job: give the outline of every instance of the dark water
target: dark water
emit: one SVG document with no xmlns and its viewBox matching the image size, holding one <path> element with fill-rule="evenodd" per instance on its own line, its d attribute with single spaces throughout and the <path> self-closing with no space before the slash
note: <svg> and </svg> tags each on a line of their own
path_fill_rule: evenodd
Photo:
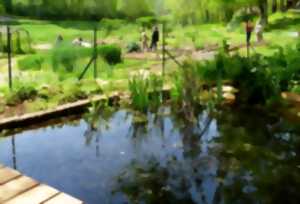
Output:
<svg viewBox="0 0 300 204">
<path fill-rule="evenodd" d="M 89 125 L 83 120 L 72 124 L 68 124 L 29 131 L 10 137 L 0 139 L 0 163 L 16 168 L 27 175 L 83 200 L 88 204 L 115 203 L 230 203 L 300 203 L 300 129 L 297 123 L 289 122 L 279 117 L 272 117 L 254 110 L 224 110 L 210 117 L 205 111 L 200 113 L 196 123 L 184 121 L 181 117 L 175 117 L 170 114 L 168 108 L 164 108 L 161 115 L 148 114 L 149 122 L 145 124 L 134 124 L 132 114 L 126 111 L 117 111 L 105 120 L 101 118 L 98 131 L 91 131 Z"/>
</svg>

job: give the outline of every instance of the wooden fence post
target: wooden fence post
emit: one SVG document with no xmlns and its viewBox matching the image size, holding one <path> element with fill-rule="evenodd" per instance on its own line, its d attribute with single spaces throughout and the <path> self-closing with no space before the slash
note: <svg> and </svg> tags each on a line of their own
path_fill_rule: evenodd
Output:
<svg viewBox="0 0 300 204">
<path fill-rule="evenodd" d="M 8 57 L 7 55 L 8 59 L 8 72 L 9 84 L 9 88 L 12 89 L 12 61 L 11 56 L 12 58 L 11 41 L 11 30 L 9 25 L 7 25 L 7 49 Z"/>
</svg>

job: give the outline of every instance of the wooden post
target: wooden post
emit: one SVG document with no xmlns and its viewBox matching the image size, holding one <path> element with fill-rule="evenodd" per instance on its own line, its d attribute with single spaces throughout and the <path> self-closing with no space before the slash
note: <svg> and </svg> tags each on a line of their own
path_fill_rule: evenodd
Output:
<svg viewBox="0 0 300 204">
<path fill-rule="evenodd" d="M 165 64 L 166 66 L 165 51 L 166 51 L 165 48 L 166 50 L 165 45 L 166 47 L 165 42 L 165 23 L 162 23 L 162 75 L 164 78 L 165 74 Z"/>
<path fill-rule="evenodd" d="M 96 79 L 98 77 L 97 68 L 97 60 L 98 56 L 97 49 L 97 28 L 95 25 L 94 32 L 94 54 L 93 52 L 94 58 L 94 78 Z"/>
<path fill-rule="evenodd" d="M 9 88 L 12 89 L 12 61 L 11 56 L 12 58 L 11 47 L 11 32 L 10 27 L 11 26 L 7 25 L 7 45 L 8 61 L 8 72 L 9 84 Z"/>
<path fill-rule="evenodd" d="M 247 58 L 251 57 L 250 56 L 250 44 L 251 43 L 247 42 Z"/>
</svg>

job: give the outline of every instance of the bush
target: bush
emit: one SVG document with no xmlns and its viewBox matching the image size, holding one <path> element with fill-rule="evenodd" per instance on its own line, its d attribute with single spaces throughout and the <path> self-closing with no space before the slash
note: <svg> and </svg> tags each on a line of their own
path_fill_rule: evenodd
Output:
<svg viewBox="0 0 300 204">
<path fill-rule="evenodd" d="M 102 56 L 108 64 L 112 65 L 117 64 L 122 62 L 122 53 L 121 48 L 115 45 L 103 45 L 98 48 L 98 55 Z"/>
<path fill-rule="evenodd" d="M 61 99 L 60 100 L 60 104 L 63 104 L 73 102 L 80 100 L 85 99 L 88 97 L 87 93 L 86 93 L 81 89 L 81 85 L 79 84 L 74 83 L 67 86 L 62 87 L 63 89 L 63 94 Z"/>
<path fill-rule="evenodd" d="M 31 55 L 22 59 L 18 60 L 18 68 L 21 70 L 41 70 L 42 66 L 43 65 L 45 61 L 45 57 L 41 55 Z"/>
<path fill-rule="evenodd" d="M 130 53 L 137 52 L 141 52 L 141 48 L 139 44 L 140 43 L 132 42 L 128 44 L 127 47 L 127 52 Z"/>
<path fill-rule="evenodd" d="M 10 91 L 6 97 L 6 104 L 12 106 L 20 104 L 25 101 L 28 100 L 32 100 L 36 98 L 38 94 L 38 91 L 32 86 L 23 86 L 17 89 L 18 90 L 13 90 L 11 93 Z"/>
<path fill-rule="evenodd" d="M 92 51 L 91 49 L 67 44 L 61 44 L 61 45 L 54 48 L 51 54 L 52 64 L 54 72 L 55 71 L 62 67 L 64 71 L 71 72 L 76 68 L 77 63 L 80 58 L 83 58 L 92 56 Z"/>
<path fill-rule="evenodd" d="M 250 59 L 237 55 L 233 56 L 229 56 L 224 54 L 218 54 L 215 60 L 204 63 L 197 63 L 200 79 L 210 84 L 214 84 L 218 81 L 218 77 L 221 77 L 222 80 L 230 81 L 239 91 L 239 95 L 237 98 L 241 103 L 258 104 L 264 104 L 270 99 L 275 98 L 280 96 L 280 83 L 282 79 L 280 75 L 276 75 L 274 71 L 270 66 L 270 62 L 266 58 L 259 55 L 252 56 Z"/>
</svg>

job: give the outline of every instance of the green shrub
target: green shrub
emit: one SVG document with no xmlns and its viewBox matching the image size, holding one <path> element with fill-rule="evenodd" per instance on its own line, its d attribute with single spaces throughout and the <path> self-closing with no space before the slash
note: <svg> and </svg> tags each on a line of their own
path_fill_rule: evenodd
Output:
<svg viewBox="0 0 300 204">
<path fill-rule="evenodd" d="M 122 53 L 121 48 L 115 45 L 105 45 L 98 47 L 98 55 L 99 55 L 104 58 L 107 63 L 111 65 L 117 64 L 122 62 Z"/>
<path fill-rule="evenodd" d="M 36 98 L 38 94 L 38 91 L 32 86 L 23 86 L 19 88 L 12 91 L 13 92 L 8 92 L 6 96 L 6 104 L 12 106 L 20 104 L 25 101 L 28 100 L 32 100 Z"/>
<path fill-rule="evenodd" d="M 31 55 L 22 59 L 18 60 L 18 68 L 21 70 L 41 70 L 42 67 L 45 61 L 45 60 L 44 56 L 40 55 Z"/>
<path fill-rule="evenodd" d="M 242 57 L 238 55 L 231 56 L 224 54 L 218 54 L 215 60 L 204 63 L 197 63 L 199 76 L 204 81 L 209 84 L 216 84 L 220 75 L 223 80 L 230 81 L 235 87 L 239 89 L 239 95 L 237 99 L 242 103 L 248 103 L 252 104 L 261 103 L 266 103 L 269 99 L 280 96 L 280 83 L 283 78 L 279 75 L 274 74 L 274 69 L 271 69 L 269 61 L 264 57 L 259 55 L 255 55 L 250 58 Z"/>
<path fill-rule="evenodd" d="M 63 94 L 60 101 L 60 104 L 63 104 L 73 102 L 84 99 L 86 99 L 88 96 L 81 88 L 80 84 L 71 84 L 73 85 L 64 86 L 63 89 Z"/>
<path fill-rule="evenodd" d="M 140 43 L 132 42 L 128 44 L 127 47 L 127 51 L 128 53 L 139 52 L 141 51 L 141 48 L 139 44 Z"/>
<path fill-rule="evenodd" d="M 295 93 L 300 94 L 300 86 L 299 85 L 295 85 L 297 86 L 293 86 L 291 89 L 291 92 Z"/>
<path fill-rule="evenodd" d="M 81 58 L 92 56 L 92 50 L 88 48 L 84 48 L 82 47 L 65 44 L 62 44 L 62 45 L 55 47 L 52 51 L 51 55 L 53 70 L 56 71 L 60 69 L 61 68 L 63 68 L 63 71 L 72 72 L 76 67 L 78 60 Z"/>
</svg>

